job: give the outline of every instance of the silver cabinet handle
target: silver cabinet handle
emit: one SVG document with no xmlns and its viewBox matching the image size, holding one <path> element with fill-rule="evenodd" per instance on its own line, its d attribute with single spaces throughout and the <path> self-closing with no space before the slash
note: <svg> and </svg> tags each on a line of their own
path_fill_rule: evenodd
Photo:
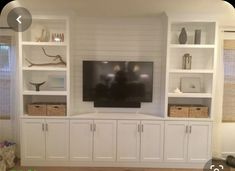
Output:
<svg viewBox="0 0 235 171">
<path fill-rule="evenodd" d="M 140 134 L 141 131 L 141 127 L 140 129 L 141 125 L 139 123 L 138 125 L 138 131 Z"/>
<path fill-rule="evenodd" d="M 95 133 L 96 129 L 96 124 L 94 124 L 93 126 L 93 130 Z"/>
<path fill-rule="evenodd" d="M 141 128 L 141 132 L 144 132 L 144 125 L 142 123 Z"/>
<path fill-rule="evenodd" d="M 189 128 L 189 132 L 191 135 L 192 131 L 192 126 L 190 126 Z"/>
<path fill-rule="evenodd" d="M 93 124 L 90 124 L 90 131 L 93 132 Z"/>
<path fill-rule="evenodd" d="M 42 124 L 42 129 L 43 133 L 45 131 L 45 127 L 43 122 Z"/>
<path fill-rule="evenodd" d="M 46 122 L 46 131 L 48 131 L 48 124 Z"/>
<path fill-rule="evenodd" d="M 186 127 L 186 133 L 188 133 L 188 124 Z"/>
</svg>

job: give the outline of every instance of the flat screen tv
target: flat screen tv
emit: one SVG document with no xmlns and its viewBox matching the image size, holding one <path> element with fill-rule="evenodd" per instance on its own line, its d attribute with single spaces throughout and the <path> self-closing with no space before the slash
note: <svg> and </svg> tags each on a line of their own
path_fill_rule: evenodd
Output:
<svg viewBox="0 0 235 171">
<path fill-rule="evenodd" d="M 140 107 L 142 102 L 152 102 L 153 86 L 153 62 L 133 61 L 83 61 L 83 101 L 94 101 L 94 106 L 97 107 Z"/>
</svg>

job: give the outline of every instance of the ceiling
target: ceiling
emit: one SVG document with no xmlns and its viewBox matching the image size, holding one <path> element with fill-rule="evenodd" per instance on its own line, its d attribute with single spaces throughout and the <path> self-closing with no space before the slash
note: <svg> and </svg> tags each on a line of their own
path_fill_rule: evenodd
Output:
<svg viewBox="0 0 235 171">
<path fill-rule="evenodd" d="M 23 6 L 31 10 L 32 13 L 41 11 L 46 12 L 46 11 L 50 12 L 65 13 L 73 11 L 79 16 L 92 17 L 125 17 L 127 16 L 132 17 L 136 17 L 155 16 L 163 12 L 182 13 L 186 15 L 190 13 L 212 15 L 217 17 L 225 25 L 231 25 L 235 24 L 235 9 L 231 5 L 224 1 L 218 0 L 16 0 Z"/>
</svg>

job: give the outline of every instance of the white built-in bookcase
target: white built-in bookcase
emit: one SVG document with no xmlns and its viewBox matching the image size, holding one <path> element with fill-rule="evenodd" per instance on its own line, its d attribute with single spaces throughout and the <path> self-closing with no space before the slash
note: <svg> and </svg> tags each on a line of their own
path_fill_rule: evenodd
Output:
<svg viewBox="0 0 235 171">
<path fill-rule="evenodd" d="M 162 81 L 162 89 L 163 93 L 161 102 L 163 110 L 159 113 L 160 110 L 155 112 L 160 116 L 167 119 L 176 119 L 168 117 L 168 108 L 170 104 L 201 104 L 209 107 L 209 118 L 205 119 L 212 119 L 215 89 L 216 64 L 217 28 L 217 22 L 213 20 L 203 20 L 183 19 L 166 17 L 166 58 L 163 57 L 162 67 L 163 69 L 162 73 L 163 77 Z M 27 104 L 37 102 L 50 102 L 67 103 L 67 116 L 71 116 L 70 111 L 71 107 L 70 96 L 72 92 L 70 92 L 70 81 L 71 77 L 70 72 L 70 59 L 69 18 L 65 17 L 41 16 L 34 16 L 32 25 L 41 25 L 46 26 L 51 33 L 59 33 L 63 32 L 65 38 L 64 42 L 38 42 L 32 41 L 31 29 L 19 34 L 19 47 L 20 85 L 21 107 L 21 114 L 27 117 Z M 48 88 L 46 84 L 42 87 L 40 92 L 36 92 L 32 86 L 27 82 L 32 81 L 38 82 L 47 80 L 52 75 L 57 75 L 65 77 L 65 88 L 56 90 Z M 182 77 L 196 77 L 201 79 L 201 93 L 174 93 L 174 89 L 180 88 L 180 81 Z M 60 54 L 67 63 L 66 67 L 60 66 L 55 67 L 51 66 L 45 67 L 28 67 L 28 64 L 25 58 L 36 63 L 48 62 L 52 60 L 43 54 L 42 47 L 44 47 L 48 54 L 56 55 Z M 185 53 L 192 55 L 192 66 L 191 70 L 182 70 L 182 58 Z M 179 44 L 178 39 L 180 32 L 184 26 L 186 29 L 188 40 L 186 44 Z M 194 44 L 194 36 L 196 28 L 201 30 L 201 44 Z"/>
<path fill-rule="evenodd" d="M 209 116 L 208 120 L 212 118 L 213 110 L 213 106 L 215 90 L 216 61 L 216 48 L 217 40 L 216 36 L 217 28 L 217 24 L 215 21 L 193 20 L 186 20 L 174 19 L 168 18 L 167 48 L 166 66 L 165 95 L 165 118 L 170 119 L 169 114 L 168 107 L 172 104 L 180 104 L 204 105 L 209 107 Z M 195 77 L 200 78 L 201 86 L 201 93 L 174 93 L 174 90 L 181 87 L 181 77 Z M 190 70 L 182 69 L 182 65 L 183 55 L 189 53 L 192 57 L 192 65 Z M 180 44 L 178 40 L 181 30 L 183 27 L 186 29 L 187 35 L 187 44 Z M 194 44 L 195 29 L 201 29 L 201 44 Z"/>
<path fill-rule="evenodd" d="M 69 116 L 70 110 L 70 50 L 69 27 L 69 17 L 45 16 L 33 16 L 32 25 L 28 30 L 24 32 L 19 34 L 19 66 L 20 82 L 21 112 L 22 116 L 27 116 L 27 104 L 32 103 L 42 102 L 49 103 L 51 102 L 56 103 L 67 103 L 67 109 L 66 116 Z M 45 63 L 52 62 L 53 59 L 48 57 L 44 55 L 42 48 L 44 48 L 49 55 L 58 55 L 62 56 L 63 60 L 66 61 L 66 66 L 62 65 L 54 66 L 35 66 L 29 67 L 29 63 L 25 60 L 26 58 L 35 63 Z M 50 40 L 45 42 L 37 42 L 32 34 L 32 28 L 38 28 L 47 28 L 50 33 Z M 64 87 L 58 87 L 58 88 L 48 85 L 51 84 L 49 80 L 51 78 L 58 78 L 63 81 Z M 64 33 L 64 42 L 56 42 L 52 41 L 52 33 Z M 33 86 L 29 84 L 29 81 L 34 82 L 41 82 L 46 81 L 46 82 L 38 93 Z"/>
</svg>

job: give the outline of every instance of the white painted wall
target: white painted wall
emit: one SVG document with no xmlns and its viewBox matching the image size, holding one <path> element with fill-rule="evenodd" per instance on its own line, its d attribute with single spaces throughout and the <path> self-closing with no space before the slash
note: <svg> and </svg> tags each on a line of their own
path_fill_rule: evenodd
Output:
<svg viewBox="0 0 235 171">
<path fill-rule="evenodd" d="M 163 28 L 162 17 L 158 17 L 132 18 L 125 17 L 125 18 L 116 17 L 86 18 L 78 17 L 74 26 L 74 31 L 71 36 L 72 40 L 71 46 L 72 56 L 72 74 L 72 100 L 74 108 L 73 112 L 74 114 L 84 112 L 129 112 L 133 113 L 137 112 L 144 113 L 148 113 L 161 116 L 161 88 L 162 60 L 164 57 L 164 32 Z M 142 103 L 142 107 L 139 109 L 129 109 L 119 108 L 115 109 L 105 108 L 94 108 L 92 102 L 82 102 L 82 60 L 119 60 L 150 61 L 154 61 L 154 76 L 153 99 L 153 103 Z"/>
<path fill-rule="evenodd" d="M 215 108 L 216 106 L 215 113 L 214 129 L 213 142 L 213 148 L 214 156 L 222 157 L 226 157 L 228 155 L 235 155 L 235 123 L 222 123 L 222 112 L 223 96 L 224 76 L 223 55 L 223 40 L 226 39 L 235 39 L 235 33 L 228 33 L 224 34 L 223 31 L 224 29 L 235 30 L 235 28 L 231 27 L 222 27 L 219 33 L 220 40 L 219 38 L 218 55 L 217 75 L 216 86 L 216 93 Z"/>
<path fill-rule="evenodd" d="M 0 142 L 6 140 L 12 140 L 12 121 L 10 120 L 0 120 Z"/>
</svg>

